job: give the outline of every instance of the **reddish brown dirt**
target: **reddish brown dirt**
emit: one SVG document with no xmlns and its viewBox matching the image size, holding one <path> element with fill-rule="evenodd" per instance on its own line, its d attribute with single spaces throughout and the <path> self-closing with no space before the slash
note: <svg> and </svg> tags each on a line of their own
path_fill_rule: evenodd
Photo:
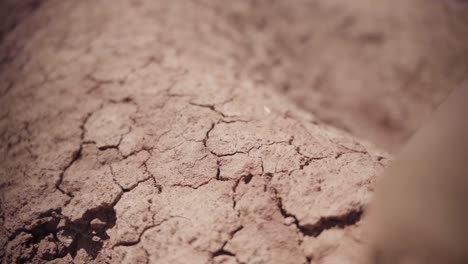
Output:
<svg viewBox="0 0 468 264">
<path fill-rule="evenodd" d="M 348 69 L 359 69 L 365 63 L 354 59 L 352 49 L 343 51 L 349 64 L 342 70 L 327 72 L 336 83 L 323 93 L 309 87 L 327 67 L 308 67 L 317 57 L 318 65 L 327 65 L 326 55 L 318 56 L 320 34 L 315 42 L 298 33 L 315 24 L 306 11 L 322 13 L 320 5 L 305 9 L 304 2 L 291 9 L 278 2 L 236 2 L 226 8 L 215 1 L 114 1 L 110 4 L 94 1 L 47 1 L 13 28 L 1 42 L 0 99 L 0 189 L 1 193 L 0 238 L 2 263 L 360 263 L 363 237 L 361 216 L 371 197 L 377 175 L 381 173 L 388 159 L 385 153 L 321 122 L 326 109 L 332 115 L 348 108 L 342 120 L 347 120 L 357 109 L 335 95 L 343 87 L 360 87 L 356 84 L 344 85 Z M 316 111 L 317 115 L 302 111 L 274 91 L 282 88 L 295 102 L 302 101 L 302 106 Z M 336 99 L 336 105 L 321 110 L 313 94 Z M 372 31 L 367 35 L 350 37 L 372 42 L 387 43 Z M 451 77 L 442 82 L 456 83 L 460 77 L 456 67 Z M 350 124 L 381 127 L 370 119 L 359 116 L 367 122 Z M 457 41 L 449 51 L 456 55 L 462 52 Z M 295 45 L 300 35 L 303 43 L 309 43 L 307 48 Z M 298 49 L 312 51 L 299 57 Z M 437 70 L 424 65 L 429 75 Z M 291 42 L 291 49 L 281 46 Z M 298 83 L 285 84 L 285 80 Z"/>
<path fill-rule="evenodd" d="M 313 113 L 323 121 L 348 131 L 360 138 L 368 140 L 389 151 L 397 151 L 448 93 L 468 78 L 468 6 L 466 1 L 440 0 L 399 0 L 395 1 L 385 0 L 300 0 L 294 1 L 254 1 L 248 5 L 245 1 L 236 1 L 235 7 L 229 8 L 219 1 L 217 12 L 224 15 L 232 22 L 223 28 L 223 23 L 216 23 L 219 33 L 237 37 L 233 43 L 236 48 L 241 43 L 246 49 L 236 49 L 236 67 L 248 72 L 253 79 L 279 91 L 301 107 Z M 235 29 L 229 28 L 232 23 L 236 25 Z"/>
</svg>

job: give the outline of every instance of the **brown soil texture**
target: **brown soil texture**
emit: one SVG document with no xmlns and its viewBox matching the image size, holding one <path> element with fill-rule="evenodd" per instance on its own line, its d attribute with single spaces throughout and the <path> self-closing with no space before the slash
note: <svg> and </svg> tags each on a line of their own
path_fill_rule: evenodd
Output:
<svg viewBox="0 0 468 264">
<path fill-rule="evenodd" d="M 352 5 L 345 1 L 298 1 L 294 4 L 277 1 L 234 1 L 228 4 L 212 0 L 139 1 L 50 1 L 43 1 L 26 16 L 12 18 L 12 26 L 4 30 L 0 50 L 0 241 L 1 263 L 362 263 L 361 249 L 364 242 L 361 217 L 371 198 L 377 177 L 388 163 L 389 156 L 371 145 L 326 124 L 324 120 L 383 146 L 401 144 L 433 106 L 462 78 L 468 67 L 463 59 L 466 49 L 460 36 L 462 2 L 401 1 L 401 6 L 388 13 L 390 3 L 373 6 L 380 12 L 370 11 L 368 1 L 361 0 Z"/>
<path fill-rule="evenodd" d="M 253 8 L 239 8 L 237 15 L 255 50 L 240 63 L 241 67 L 249 70 L 254 79 L 268 83 L 301 107 L 313 113 L 321 120 L 347 131 L 359 138 L 366 139 L 391 152 L 397 152 L 434 109 L 455 88 L 459 87 L 468 77 L 468 1 L 448 0 L 396 0 L 330 0 L 300 0 L 296 1 L 258 1 Z"/>
</svg>

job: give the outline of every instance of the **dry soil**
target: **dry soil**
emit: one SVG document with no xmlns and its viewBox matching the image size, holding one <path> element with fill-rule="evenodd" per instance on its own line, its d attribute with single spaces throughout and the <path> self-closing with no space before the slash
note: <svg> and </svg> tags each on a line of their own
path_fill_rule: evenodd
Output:
<svg viewBox="0 0 468 264">
<path fill-rule="evenodd" d="M 360 263 L 364 239 L 361 217 L 371 197 L 377 179 L 390 157 L 357 136 L 391 149 L 392 144 L 401 144 L 433 106 L 462 78 L 467 66 L 462 56 L 467 50 L 458 34 L 464 28 L 446 26 L 451 23 L 458 25 L 461 2 L 442 3 L 430 1 L 398 1 L 402 6 L 390 4 L 374 5 L 361 0 L 352 5 L 345 1 L 234 1 L 229 3 L 209 0 L 141 1 L 66 1 L 50 0 L 37 3 L 2 32 L 0 51 L 0 240 L 1 263 Z M 322 121 L 350 130 L 354 136 L 330 126 Z"/>
</svg>

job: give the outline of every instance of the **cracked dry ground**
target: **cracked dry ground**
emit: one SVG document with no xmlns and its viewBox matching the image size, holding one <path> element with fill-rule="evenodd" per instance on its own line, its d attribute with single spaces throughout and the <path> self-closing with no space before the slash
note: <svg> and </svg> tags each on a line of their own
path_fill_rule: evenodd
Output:
<svg viewBox="0 0 468 264">
<path fill-rule="evenodd" d="M 113 1 L 111 5 L 102 1 L 47 1 L 6 36 L 1 44 L 0 137 L 0 190 L 1 194 L 0 239 L 2 263 L 193 263 L 360 263 L 360 250 L 364 241 L 361 217 L 372 194 L 376 179 L 389 159 L 386 154 L 339 131 L 318 122 L 314 116 L 303 112 L 274 93 L 266 84 L 254 81 L 238 66 L 249 52 L 259 52 L 236 44 L 236 33 L 219 19 L 222 14 L 204 1 Z"/>
</svg>

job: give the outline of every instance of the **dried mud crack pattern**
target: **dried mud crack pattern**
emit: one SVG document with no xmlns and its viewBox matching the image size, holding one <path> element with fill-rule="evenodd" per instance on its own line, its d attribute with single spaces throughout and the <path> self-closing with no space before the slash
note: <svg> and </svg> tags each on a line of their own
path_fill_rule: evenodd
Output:
<svg viewBox="0 0 468 264">
<path fill-rule="evenodd" d="M 361 244 L 360 217 L 370 198 L 376 177 L 383 168 L 386 156 L 369 146 L 362 144 L 345 134 L 315 122 L 313 117 L 300 111 L 230 66 L 227 54 L 236 51 L 209 27 L 215 11 L 199 1 L 144 2 L 116 1 L 110 6 L 92 1 L 45 1 L 38 10 L 9 33 L 1 44 L 0 151 L 0 238 L 2 263 L 332 263 L 338 260 L 353 261 Z M 192 36 L 195 29 L 203 33 Z M 189 44 L 186 36 L 194 37 Z M 194 7 L 200 12 L 189 12 Z"/>
</svg>

